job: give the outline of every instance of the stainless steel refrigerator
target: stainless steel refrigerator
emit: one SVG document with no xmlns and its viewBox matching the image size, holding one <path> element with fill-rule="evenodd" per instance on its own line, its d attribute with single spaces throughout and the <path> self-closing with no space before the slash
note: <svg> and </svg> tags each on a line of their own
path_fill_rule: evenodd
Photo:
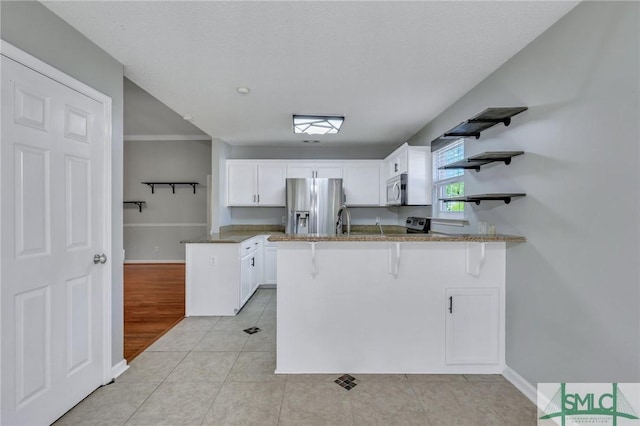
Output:
<svg viewBox="0 0 640 426">
<path fill-rule="evenodd" d="M 286 183 L 286 201 L 287 219 L 285 230 L 287 234 L 335 235 L 339 211 L 344 201 L 342 179 L 326 178 L 287 178 Z"/>
</svg>

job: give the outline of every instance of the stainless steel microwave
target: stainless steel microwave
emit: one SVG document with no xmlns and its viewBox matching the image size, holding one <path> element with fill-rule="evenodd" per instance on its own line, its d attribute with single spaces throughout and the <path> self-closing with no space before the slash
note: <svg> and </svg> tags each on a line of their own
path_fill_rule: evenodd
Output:
<svg viewBox="0 0 640 426">
<path fill-rule="evenodd" d="M 407 205 L 407 189 L 408 175 L 405 173 L 394 177 L 387 180 L 386 187 L 386 205 L 393 206 Z"/>
</svg>

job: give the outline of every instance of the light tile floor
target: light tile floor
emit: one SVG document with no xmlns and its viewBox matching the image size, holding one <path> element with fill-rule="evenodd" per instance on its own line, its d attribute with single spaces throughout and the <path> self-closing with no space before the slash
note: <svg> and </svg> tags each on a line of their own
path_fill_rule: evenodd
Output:
<svg viewBox="0 0 640 426">
<path fill-rule="evenodd" d="M 134 360 L 127 371 L 113 383 L 98 389 L 55 423 L 59 426 L 66 425 L 329 425 L 536 425 L 536 407 L 500 375 L 355 375 L 358 385 L 349 391 L 333 382 L 340 375 L 274 375 L 276 343 L 276 290 L 260 288 L 237 317 L 196 317 L 186 318 Z M 257 325 L 262 331 L 252 335 L 245 334 L 242 330 Z"/>
</svg>

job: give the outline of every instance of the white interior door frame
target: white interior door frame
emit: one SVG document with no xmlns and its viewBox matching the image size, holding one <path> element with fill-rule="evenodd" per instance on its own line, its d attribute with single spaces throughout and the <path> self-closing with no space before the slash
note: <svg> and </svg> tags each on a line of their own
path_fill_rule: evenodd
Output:
<svg viewBox="0 0 640 426">
<path fill-rule="evenodd" d="M 0 42 L 0 54 L 21 64 L 102 104 L 103 108 L 105 126 L 104 131 L 105 138 L 104 149 L 104 202 L 105 210 L 103 214 L 104 221 L 103 228 L 104 252 L 109 259 L 114 259 L 112 251 L 112 216 L 111 212 L 112 202 L 111 182 L 112 168 L 112 99 L 106 95 L 62 72 L 1 39 Z M 112 345 L 112 317 L 112 308 L 111 304 L 112 290 L 112 268 L 104 268 L 102 288 L 104 305 L 102 322 L 103 334 L 103 384 L 108 383 L 113 378 L 111 349 Z M 0 335 L 0 348 L 3 340 Z"/>
</svg>

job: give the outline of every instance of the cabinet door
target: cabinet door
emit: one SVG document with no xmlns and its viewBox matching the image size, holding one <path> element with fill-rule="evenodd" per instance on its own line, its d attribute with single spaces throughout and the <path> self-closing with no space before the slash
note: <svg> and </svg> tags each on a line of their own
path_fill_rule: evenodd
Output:
<svg viewBox="0 0 640 426">
<path fill-rule="evenodd" d="M 232 163 L 227 165 L 227 206 L 250 206 L 255 205 L 257 195 L 256 184 L 256 168 L 255 164 L 247 163 Z"/>
<path fill-rule="evenodd" d="M 256 253 L 254 254 L 255 260 L 255 266 L 256 278 L 254 286 L 254 291 L 258 285 L 264 283 L 264 237 L 260 236 L 255 239 L 254 246 L 257 247 Z"/>
<path fill-rule="evenodd" d="M 258 164 L 257 169 L 257 183 L 258 205 L 265 206 L 285 206 L 286 165 L 282 164 Z"/>
<path fill-rule="evenodd" d="M 259 282 L 259 269 L 260 265 L 259 254 L 257 251 L 251 257 L 251 268 L 250 288 L 251 286 L 250 295 L 251 295 L 255 292 L 258 286 Z"/>
<path fill-rule="evenodd" d="M 286 169 L 286 178 L 313 178 L 315 173 L 315 168 L 313 164 L 306 163 L 302 163 L 298 164 L 295 163 L 291 164 L 287 164 Z"/>
<path fill-rule="evenodd" d="M 385 181 L 386 183 L 386 179 L 389 179 L 399 174 L 395 170 L 395 158 L 388 157 L 388 158 L 384 160 L 384 167 L 383 165 L 384 171 Z"/>
<path fill-rule="evenodd" d="M 386 173 L 387 178 L 391 178 L 399 175 L 408 172 L 408 147 L 407 142 L 393 152 L 385 159 L 385 163 Z"/>
<path fill-rule="evenodd" d="M 251 295 L 252 293 L 252 288 L 253 272 L 255 268 L 252 265 L 252 259 L 254 258 L 254 254 L 250 254 L 241 258 L 240 289 L 240 308 L 244 305 Z"/>
<path fill-rule="evenodd" d="M 264 284 L 268 284 L 275 285 L 277 281 L 277 248 L 274 246 L 266 246 L 264 249 Z"/>
<path fill-rule="evenodd" d="M 446 292 L 446 364 L 499 364 L 500 335 L 499 320 L 500 316 L 499 299 L 499 288 L 480 288 L 476 289 L 458 288 L 449 288 Z"/>
<path fill-rule="evenodd" d="M 314 177 L 321 178 L 343 178 L 343 169 L 342 164 L 336 163 L 325 163 L 321 164 L 316 164 L 316 176 Z"/>
<path fill-rule="evenodd" d="M 345 164 L 343 169 L 344 173 L 344 188 L 346 200 L 346 205 L 351 206 L 380 205 L 380 163 L 376 162 L 375 163 L 359 164 Z"/>
<path fill-rule="evenodd" d="M 396 175 L 408 172 L 408 148 L 404 145 L 399 151 L 397 155 L 394 160 L 394 170 Z"/>
</svg>

